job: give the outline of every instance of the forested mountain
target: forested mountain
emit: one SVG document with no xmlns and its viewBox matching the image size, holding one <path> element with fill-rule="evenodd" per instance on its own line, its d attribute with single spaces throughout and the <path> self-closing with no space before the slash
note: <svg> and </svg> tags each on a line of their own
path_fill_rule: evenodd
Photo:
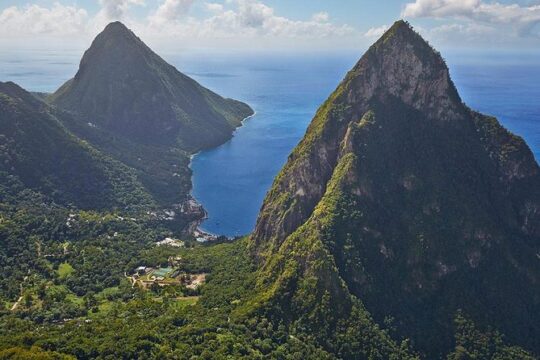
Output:
<svg viewBox="0 0 540 360">
<path fill-rule="evenodd" d="M 321 107 L 268 193 L 252 236 L 202 245 L 183 233 L 174 218 L 177 204 L 189 199 L 189 156 L 193 151 L 222 142 L 251 110 L 246 105 L 216 96 L 165 63 L 119 22 L 110 24 L 84 55 L 78 74 L 51 97 L 31 95 L 12 83 L 0 84 L 0 266 L 0 359 L 373 359 L 536 359 L 540 353 L 540 170 L 525 142 L 502 127 L 496 119 L 473 111 L 462 102 L 442 57 L 405 22 L 399 20 L 370 48 Z"/>
<path fill-rule="evenodd" d="M 120 22 L 115 22 L 108 25 L 95 39 L 82 58 L 77 74 L 53 94 L 49 100 L 54 104 L 78 114 L 87 121 L 114 133 L 142 143 L 165 145 L 176 145 L 185 150 L 193 151 L 218 145 L 229 139 L 233 130 L 240 125 L 242 120 L 253 113 L 248 105 L 231 99 L 226 99 L 205 88 L 167 63 L 147 46 L 132 32 Z"/>
<path fill-rule="evenodd" d="M 54 342 L 52 334 L 71 321 L 87 320 L 87 326 L 91 326 L 93 314 L 110 324 L 115 316 L 108 313 L 108 307 L 148 300 L 152 303 L 171 294 L 171 312 L 195 301 L 200 291 L 181 285 L 148 293 L 133 286 L 129 277 L 137 266 L 145 264 L 158 268 L 167 265 L 169 257 L 177 252 L 178 248 L 156 246 L 157 241 L 181 237 L 190 248 L 195 243 L 192 229 L 204 216 L 204 210 L 190 199 L 191 184 L 190 157 L 196 150 L 217 145 L 231 137 L 233 131 L 252 110 L 245 104 L 221 97 L 183 75 L 156 55 L 122 24 L 112 23 L 96 40 L 82 61 L 81 70 L 73 81 L 51 96 L 40 93 L 31 94 L 13 83 L 0 83 L 0 262 L 3 272 L 0 282 L 0 358 L 94 358 L 106 352 L 95 349 L 94 344 L 83 344 L 75 333 L 68 347 L 57 344 L 44 345 L 40 340 Z M 146 345 L 131 354 L 126 345 L 117 348 L 127 358 L 149 358 Z M 47 328 L 46 339 L 32 329 Z M 32 340 L 20 342 L 27 334 Z M 56 347 L 62 354 L 51 352 Z"/>
<path fill-rule="evenodd" d="M 13 83 L 0 83 L 0 261 L 5 275 L 0 283 L 0 310 L 6 302 L 14 301 L 24 288 L 25 279 L 34 277 L 45 284 L 52 279 L 61 259 L 74 255 L 70 263 L 78 262 L 80 254 L 93 254 L 81 258 L 91 263 L 103 260 L 107 265 L 102 269 L 78 269 L 77 281 L 72 279 L 71 290 L 80 295 L 120 283 L 127 263 L 139 251 L 168 235 L 192 237 L 192 229 L 204 216 L 203 208 L 192 202 L 189 193 L 191 186 L 190 156 L 194 151 L 224 142 L 252 111 L 246 104 L 223 98 L 198 84 L 161 59 L 121 23 L 110 23 L 96 39 L 81 61 L 81 67 L 75 78 L 50 97 L 40 93 L 31 94 Z"/>
<path fill-rule="evenodd" d="M 60 118 L 69 116 L 50 107 L 13 83 L 0 83 L 0 170 L 1 202 L 5 204 L 18 205 L 25 200 L 32 205 L 37 205 L 41 202 L 49 203 L 53 202 L 65 206 L 83 209 L 119 209 L 123 210 L 147 207 L 152 205 L 152 199 L 138 180 L 133 170 L 101 153 L 87 143 L 79 139 L 63 126 Z"/>
<path fill-rule="evenodd" d="M 276 179 L 263 205 L 252 240 L 252 251 L 267 278 L 261 280 L 271 301 L 283 312 L 306 327 L 317 328 L 321 320 L 318 308 L 332 310 L 322 318 L 332 319 L 333 327 L 323 334 L 320 342 L 339 326 L 339 318 L 348 319 L 355 299 L 359 299 L 379 324 L 391 318 L 397 334 L 411 339 L 413 347 L 431 359 L 442 356 L 454 347 L 454 318 L 461 315 L 484 328 L 490 326 L 504 334 L 509 341 L 540 353 L 540 170 L 530 150 L 522 139 L 508 132 L 493 118 L 470 110 L 460 99 L 443 58 L 403 21 L 395 24 L 370 48 L 319 110 L 303 138 Z"/>
<path fill-rule="evenodd" d="M 205 88 L 167 63 L 147 46 L 132 32 L 119 21 L 108 25 L 95 39 L 82 58 L 79 69 L 74 78 L 68 81 L 46 100 L 57 108 L 67 111 L 71 116 L 63 121 L 64 125 L 80 138 L 87 141 L 104 153 L 134 169 L 138 178 L 157 204 L 164 207 L 175 207 L 189 200 L 191 185 L 190 155 L 201 149 L 219 145 L 230 138 L 235 128 L 241 125 L 241 121 L 254 113 L 249 106 L 236 100 L 226 99 Z M 202 210 L 189 215 L 181 221 L 188 222 L 202 216 Z"/>
</svg>

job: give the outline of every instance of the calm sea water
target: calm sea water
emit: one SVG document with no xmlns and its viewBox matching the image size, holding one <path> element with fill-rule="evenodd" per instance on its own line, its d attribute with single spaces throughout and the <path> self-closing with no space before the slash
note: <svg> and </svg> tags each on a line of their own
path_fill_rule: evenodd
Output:
<svg viewBox="0 0 540 360">
<path fill-rule="evenodd" d="M 249 233 L 253 228 L 263 199 L 275 176 L 285 162 L 288 155 L 301 138 L 318 107 L 329 95 L 360 56 L 361 52 L 330 55 L 319 53 L 289 55 L 285 54 L 232 55 L 216 54 L 164 54 L 167 60 L 206 86 L 224 95 L 247 102 L 255 109 L 256 115 L 245 122 L 243 127 L 239 128 L 231 141 L 219 147 L 196 155 L 192 163 L 194 195 L 208 211 L 209 219 L 201 226 L 208 231 L 231 236 Z M 540 56 L 536 54 L 487 54 L 475 55 L 454 53 L 447 58 L 455 82 L 465 102 L 474 109 L 496 116 L 511 131 L 525 138 L 537 158 L 540 158 Z M 75 73 L 82 50 L 77 49 L 60 53 L 48 51 L 0 52 L 0 81 L 11 80 L 32 91 L 52 91 Z"/>
</svg>

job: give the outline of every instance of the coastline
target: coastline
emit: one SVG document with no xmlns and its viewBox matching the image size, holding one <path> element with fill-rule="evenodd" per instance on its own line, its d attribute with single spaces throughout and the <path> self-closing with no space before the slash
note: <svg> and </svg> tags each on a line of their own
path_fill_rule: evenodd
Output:
<svg viewBox="0 0 540 360">
<path fill-rule="evenodd" d="M 192 223 L 186 227 L 188 235 L 193 236 L 196 238 L 201 235 L 205 236 L 209 239 L 206 241 L 211 241 L 216 239 L 221 234 L 215 234 L 208 231 L 201 227 L 201 225 L 204 221 L 208 219 L 208 213 L 204 207 L 202 203 L 197 200 L 193 193 L 194 187 L 194 173 L 192 167 L 193 159 L 202 152 L 212 150 L 224 145 L 232 140 L 239 128 L 243 127 L 247 121 L 254 117 L 258 113 L 254 109 L 252 114 L 246 117 L 239 123 L 231 133 L 230 137 L 222 143 L 214 147 L 202 150 L 192 153 L 189 157 L 190 161 L 188 166 L 191 171 L 191 176 L 190 180 L 191 184 L 191 188 L 188 194 L 188 200 L 191 200 L 198 204 L 202 210 L 204 214 L 202 218 L 192 221 Z"/>
</svg>

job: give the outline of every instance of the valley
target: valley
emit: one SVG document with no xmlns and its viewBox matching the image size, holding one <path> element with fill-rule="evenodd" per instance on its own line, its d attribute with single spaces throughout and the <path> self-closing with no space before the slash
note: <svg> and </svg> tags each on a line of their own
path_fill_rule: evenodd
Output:
<svg viewBox="0 0 540 360">
<path fill-rule="evenodd" d="M 465 70 L 449 70 L 446 61 L 405 21 L 397 21 L 363 55 L 333 56 L 306 64 L 306 58 L 267 59 L 257 68 L 249 58 L 224 69 L 217 59 L 193 66 L 186 76 L 156 54 L 119 21 L 109 24 L 84 54 L 77 74 L 52 95 L 35 95 L 10 82 L 0 83 L 0 263 L 4 267 L 0 285 L 0 359 L 420 359 L 536 359 L 539 352 L 538 319 L 540 171 L 538 167 L 538 132 L 527 132 L 525 140 L 505 129 L 526 129 L 526 121 L 506 116 L 504 110 L 522 103 L 493 107 L 504 116 L 501 121 L 470 109 L 486 107 L 468 99 L 474 87 Z M 225 99 L 213 91 L 246 101 Z"/>
</svg>

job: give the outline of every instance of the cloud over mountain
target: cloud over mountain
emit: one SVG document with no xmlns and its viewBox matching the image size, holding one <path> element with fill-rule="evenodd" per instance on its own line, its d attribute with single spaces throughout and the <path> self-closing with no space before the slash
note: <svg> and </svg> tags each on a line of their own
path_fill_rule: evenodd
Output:
<svg viewBox="0 0 540 360">
<path fill-rule="evenodd" d="M 205 19 L 197 19 L 192 17 L 188 19 L 181 19 L 177 17 L 159 17 L 165 21 L 158 23 L 162 26 L 168 26 L 168 31 L 173 33 L 184 34 L 188 33 L 198 37 L 212 36 L 223 37 L 277 36 L 288 37 L 319 37 L 340 36 L 354 33 L 354 29 L 347 25 L 337 25 L 331 22 L 328 13 L 324 12 L 315 13 L 309 20 L 296 20 L 283 16 L 277 15 L 274 9 L 260 1 L 254 0 L 236 0 L 227 2 L 228 7 L 216 3 L 206 4 L 206 8 L 213 14 Z M 169 0 L 165 2 L 186 3 L 192 3 L 188 0 Z M 185 8 L 180 6 L 181 10 Z"/>
<path fill-rule="evenodd" d="M 91 4 L 80 2 L 71 3 L 67 0 L 28 0 L 29 4 L 0 7 L 0 41 L 16 41 L 21 37 L 36 39 L 35 34 L 47 37 L 57 37 L 62 41 L 73 41 L 94 37 L 104 25 L 112 21 L 120 20 L 126 23 L 145 39 L 168 46 L 181 44 L 187 47 L 193 45 L 208 47 L 281 47 L 288 48 L 353 47 L 359 44 L 367 45 L 368 40 L 380 36 L 394 16 L 400 15 L 409 19 L 417 19 L 417 29 L 427 38 L 438 44 L 476 45 L 481 44 L 499 44 L 512 46 L 533 45 L 536 37 L 540 37 L 540 3 L 521 0 L 512 0 L 501 2 L 490 0 L 402 0 L 402 5 L 381 14 L 365 12 L 357 19 L 342 13 L 342 8 L 332 3 L 321 7 L 312 4 L 299 11 L 297 3 L 276 4 L 263 0 L 98 0 Z"/>
<path fill-rule="evenodd" d="M 402 13 L 403 17 L 416 18 L 452 18 L 460 20 L 466 20 L 489 25 L 508 26 L 514 28 L 518 35 L 525 36 L 539 36 L 538 31 L 535 31 L 535 27 L 540 23 L 540 5 L 521 5 L 517 3 L 513 3 L 509 4 L 497 2 L 488 2 L 480 0 L 417 0 L 407 4 Z"/>
<path fill-rule="evenodd" d="M 131 5 L 143 5 L 145 0 L 99 0 L 99 4 L 100 4 L 102 8 L 100 12 L 99 16 L 102 16 L 108 20 L 116 20 L 123 19 Z"/>
<path fill-rule="evenodd" d="M 28 37 L 38 35 L 59 37 L 65 40 L 71 35 L 77 35 L 77 38 L 89 38 L 96 35 L 103 26 L 112 21 L 121 20 L 137 31 L 144 38 L 166 43 L 182 41 L 184 45 L 194 42 L 198 44 L 227 46 L 223 44 L 253 44 L 252 38 L 265 39 L 264 45 L 279 44 L 281 40 L 292 43 L 297 39 L 308 39 L 312 42 L 301 42 L 307 46 L 315 46 L 314 40 L 334 45 L 344 37 L 350 38 L 359 37 L 360 32 L 348 24 L 337 24 L 329 13 L 324 11 L 309 13 L 303 18 L 289 16 L 281 14 L 263 0 L 217 0 L 213 2 L 205 2 L 198 0 L 162 0 L 149 2 L 144 0 L 99 0 L 93 10 L 80 4 L 66 5 L 60 2 L 56 2 L 48 7 L 46 3 L 30 5 L 18 5 L 0 9 L 0 40 L 13 41 L 12 34 Z"/>
<path fill-rule="evenodd" d="M 154 14 L 149 17 L 150 22 L 158 24 L 162 24 L 171 21 L 175 21 L 179 19 L 188 13 L 195 0 L 165 0 L 158 8 Z"/>
<path fill-rule="evenodd" d="M 74 6 L 66 6 L 59 3 L 54 3 L 49 9 L 36 4 L 23 6 L 13 6 L 6 8 L 0 12 L 0 37 L 6 36 L 11 37 L 15 34 L 25 33 L 26 34 L 32 34 L 69 35 L 83 31 L 89 18 L 87 11 L 85 9 Z"/>
</svg>

